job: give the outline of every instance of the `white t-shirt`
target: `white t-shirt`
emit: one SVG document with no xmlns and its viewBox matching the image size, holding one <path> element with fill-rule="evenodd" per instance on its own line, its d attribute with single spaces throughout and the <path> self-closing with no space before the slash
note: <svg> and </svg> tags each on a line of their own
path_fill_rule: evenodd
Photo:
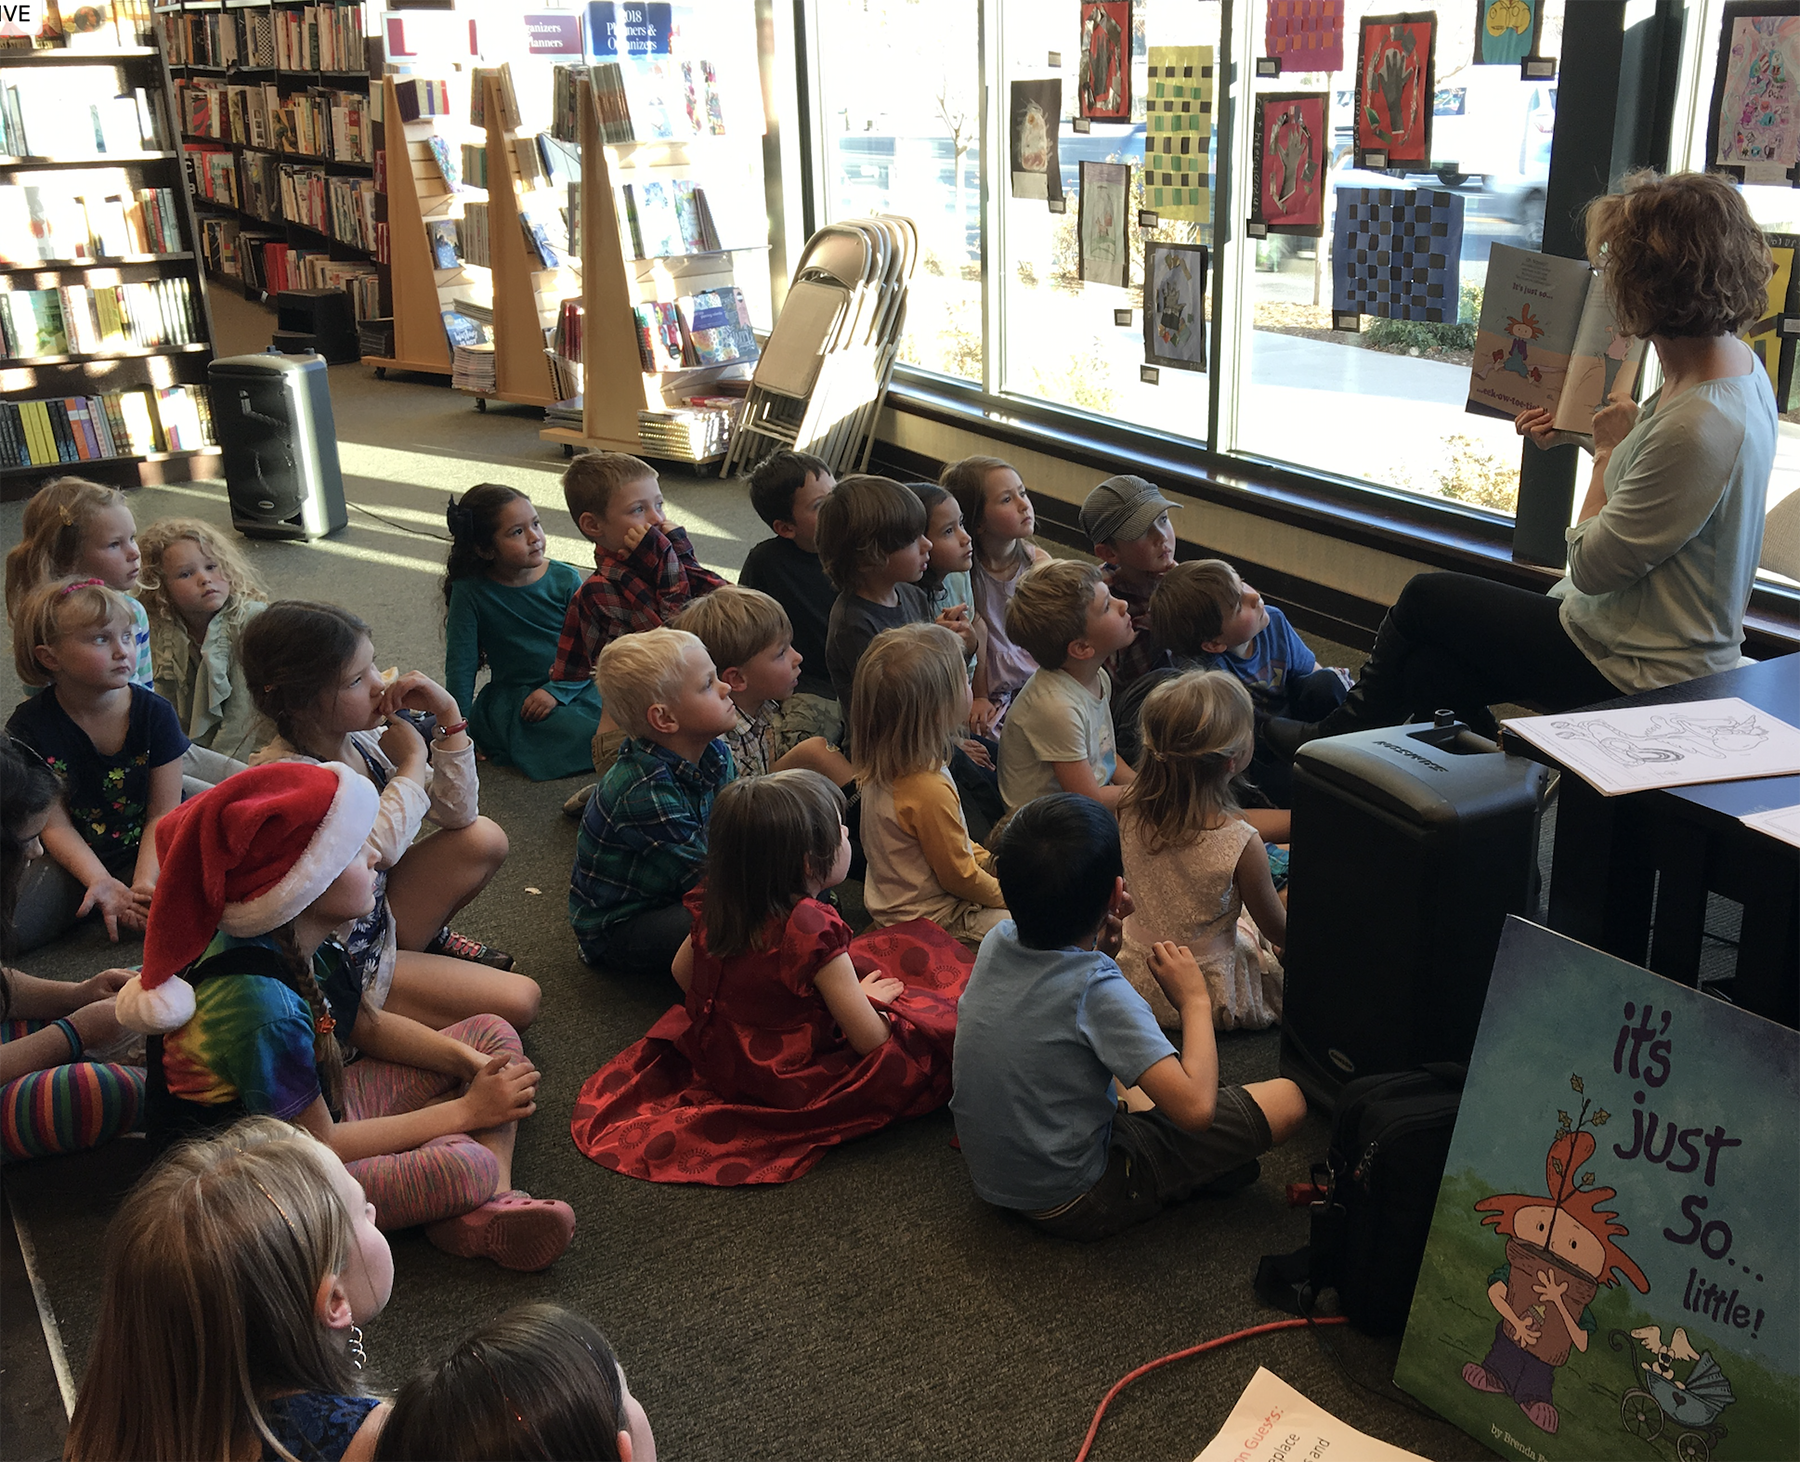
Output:
<svg viewBox="0 0 1800 1462">
<path fill-rule="evenodd" d="M 1062 790 L 1051 764 L 1087 761 L 1099 786 L 1112 782 L 1117 760 L 1110 706 L 1111 682 L 1106 672 L 1101 670 L 1093 693 L 1065 671 L 1038 669 L 1012 702 L 1001 733 L 998 771 L 1000 791 L 1009 812 L 1041 796 Z"/>
</svg>

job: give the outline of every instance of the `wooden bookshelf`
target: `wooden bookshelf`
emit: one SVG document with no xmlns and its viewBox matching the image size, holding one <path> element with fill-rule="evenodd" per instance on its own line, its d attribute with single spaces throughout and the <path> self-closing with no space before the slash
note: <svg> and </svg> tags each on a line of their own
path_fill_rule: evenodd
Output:
<svg viewBox="0 0 1800 1462">
<path fill-rule="evenodd" d="M 386 357 L 363 356 L 363 361 L 383 377 L 389 369 L 448 376 L 453 366 L 441 311 L 438 276 L 428 236 L 427 221 L 450 217 L 453 194 L 445 187 L 426 140 L 408 134 L 408 125 L 429 129 L 429 122 L 410 124 L 401 121 L 394 77 L 383 77 L 382 139 L 385 158 L 390 306 L 394 335 L 393 355 Z"/>
<path fill-rule="evenodd" d="M 583 427 L 546 427 L 539 437 L 561 445 L 566 455 L 593 449 L 652 455 L 671 461 L 665 450 L 645 448 L 639 431 L 638 412 L 679 406 L 681 395 L 701 394 L 723 380 L 748 378 L 755 366 L 745 361 L 654 373 L 643 371 L 635 304 L 655 294 L 658 286 L 678 285 L 684 293 L 734 284 L 733 250 L 641 260 L 619 230 L 614 169 L 654 177 L 659 169 L 676 175 L 692 171 L 690 153 L 700 149 L 685 141 L 603 145 L 591 85 L 584 77 L 578 88 L 579 140 L 582 163 L 580 200 L 583 298 L 582 347 Z M 702 459 L 680 459 L 699 466 L 722 459 L 723 452 Z"/>
<path fill-rule="evenodd" d="M 66 171 L 72 191 L 82 192 L 81 179 L 95 168 L 123 171 L 131 188 L 169 189 L 182 248 L 99 257 L 24 258 L 0 263 L 0 290 L 50 289 L 75 284 L 102 286 L 180 279 L 187 283 L 196 337 L 191 342 L 88 352 L 74 351 L 0 359 L 0 381 L 11 403 L 97 396 L 109 391 L 174 386 L 204 387 L 213 353 L 214 332 L 197 243 L 196 219 L 178 148 L 76 156 L 38 155 L 0 158 L 0 182 L 42 186 Z M 184 449 L 71 458 L 53 463 L 0 460 L 0 500 L 26 498 L 47 480 L 71 473 L 124 487 L 217 477 L 220 467 L 219 449 L 210 445 Z M 158 47 L 142 45 L 97 49 L 65 48 L 0 51 L 0 76 L 15 70 L 110 68 L 120 91 L 143 88 L 152 98 L 173 143 L 179 127 L 171 74 Z M 61 122 L 26 115 L 26 132 L 54 136 Z"/>
</svg>

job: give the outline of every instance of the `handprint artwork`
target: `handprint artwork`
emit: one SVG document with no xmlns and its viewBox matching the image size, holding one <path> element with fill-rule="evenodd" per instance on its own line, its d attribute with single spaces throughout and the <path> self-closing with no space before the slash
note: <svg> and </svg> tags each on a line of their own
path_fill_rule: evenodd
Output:
<svg viewBox="0 0 1800 1462">
<path fill-rule="evenodd" d="M 1362 23 L 1356 98 L 1355 141 L 1358 152 L 1386 153 L 1386 167 L 1415 162 L 1429 165 L 1436 24 L 1435 14 L 1425 13 L 1366 18 Z"/>
<path fill-rule="evenodd" d="M 1327 100 L 1325 92 L 1257 95 L 1256 172 L 1260 182 L 1254 218 L 1272 232 L 1319 236 L 1324 228 L 1322 140 L 1331 136 L 1325 120 Z"/>
</svg>

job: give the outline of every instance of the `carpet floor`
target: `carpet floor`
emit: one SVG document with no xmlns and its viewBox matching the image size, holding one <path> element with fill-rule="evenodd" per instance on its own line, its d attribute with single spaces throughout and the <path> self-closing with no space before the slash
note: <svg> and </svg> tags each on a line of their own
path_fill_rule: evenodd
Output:
<svg viewBox="0 0 1800 1462">
<path fill-rule="evenodd" d="M 474 1323 L 520 1301 L 550 1300 L 585 1312 L 611 1336 L 668 1458 L 829 1458 L 862 1455 L 1012 1459 L 1073 1455 L 1098 1401 L 1121 1374 L 1161 1354 L 1274 1318 L 1250 1289 L 1258 1258 L 1304 1244 L 1308 1215 L 1285 1205 L 1284 1184 L 1305 1180 L 1329 1133 L 1317 1117 L 1265 1163 L 1261 1182 L 1229 1201 L 1195 1202 L 1097 1247 L 1052 1241 L 984 1205 L 972 1194 L 946 1111 L 843 1147 L 790 1186 L 729 1190 L 638 1183 L 590 1164 L 570 1143 L 567 1119 L 582 1080 L 643 1033 L 671 1000 L 673 984 L 644 985 L 584 968 L 566 927 L 564 903 L 576 829 L 557 809 L 575 782 L 531 784 L 509 770 L 483 766 L 482 807 L 508 831 L 512 856 L 457 925 L 513 952 L 544 990 L 542 1015 L 524 1039 L 544 1075 L 539 1112 L 521 1131 L 516 1169 L 523 1187 L 571 1202 L 580 1222 L 572 1249 L 549 1273 L 525 1277 L 441 1255 L 415 1233 L 395 1235 L 396 1282 L 389 1310 L 367 1330 L 374 1385 L 388 1388 Z M 480 414 L 450 390 L 343 366 L 331 372 L 351 526 L 321 544 L 246 544 L 275 595 L 339 601 L 375 625 L 380 663 L 442 673 L 442 509 L 447 495 L 487 479 L 524 489 L 540 507 L 555 555 L 579 564 L 589 558 L 560 501 L 561 454 L 538 439 L 535 413 L 496 408 Z M 1259 1364 L 1367 1432 L 1438 1459 L 1491 1455 L 1456 1428 L 1416 1410 L 1388 1384 L 1398 1345 L 1337 1330 L 1261 1337 L 1183 1362 L 1138 1382 L 1112 1406 L 1095 1457 L 1190 1457 L 1208 1441 Z M 124 1141 L 100 1152 L 8 1169 L 5 1191 L 26 1227 L 75 1375 L 86 1361 L 98 1300 L 103 1229 L 141 1162 L 142 1142 Z M 664 491 L 706 563 L 730 573 L 764 531 L 737 484 L 670 475 Z M 137 955 L 90 927 L 24 960 L 33 973 L 72 979 Z M 182 484 L 132 494 L 139 525 L 175 513 L 230 523 L 221 484 Z M 1275 1034 L 1229 1034 L 1219 1042 L 1225 1080 L 1252 1081 L 1276 1074 Z M 215 300 L 226 348 L 259 349 L 269 317 L 229 298 Z M 0 505 L 0 540 L 17 541 L 21 504 Z M 1361 653 L 1317 643 L 1328 663 L 1360 665 Z M 9 706 L 22 692 L 8 668 L 0 677 Z"/>
</svg>

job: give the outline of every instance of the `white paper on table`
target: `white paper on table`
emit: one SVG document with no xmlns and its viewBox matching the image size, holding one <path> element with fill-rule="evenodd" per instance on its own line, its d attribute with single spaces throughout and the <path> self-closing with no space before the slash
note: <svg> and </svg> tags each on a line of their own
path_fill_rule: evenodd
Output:
<svg viewBox="0 0 1800 1462">
<path fill-rule="evenodd" d="M 1215 1439 L 1196 1457 L 1195 1462 L 1255 1462 L 1278 1455 L 1285 1462 L 1316 1462 L 1327 1457 L 1366 1462 L 1427 1462 L 1417 1454 L 1371 1438 L 1318 1407 L 1266 1368 L 1259 1367 Z"/>
<path fill-rule="evenodd" d="M 1793 846 L 1800 847 L 1800 805 L 1796 805 L 1745 814 L 1740 819 L 1746 826 Z"/>
<path fill-rule="evenodd" d="M 1519 718 L 1504 721 L 1505 728 L 1553 756 L 1605 795 L 1718 782 L 1800 774 L 1800 730 L 1739 698 L 1724 699 Z"/>
</svg>

